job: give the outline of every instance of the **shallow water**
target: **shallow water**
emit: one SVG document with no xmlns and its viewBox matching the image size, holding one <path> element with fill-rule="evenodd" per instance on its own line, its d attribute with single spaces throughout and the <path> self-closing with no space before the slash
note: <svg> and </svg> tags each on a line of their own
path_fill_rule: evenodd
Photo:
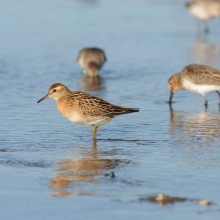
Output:
<svg viewBox="0 0 220 220">
<path fill-rule="evenodd" d="M 219 174 L 220 140 L 218 95 L 214 93 L 208 94 L 209 104 L 208 109 L 204 109 L 204 100 L 201 95 L 179 90 L 174 96 L 174 102 L 171 110 L 167 102 L 169 98 L 168 78 L 176 72 L 181 71 L 184 66 L 191 63 L 207 64 L 220 70 L 219 20 L 210 21 L 211 33 L 207 36 L 197 36 L 194 19 L 184 9 L 184 1 L 158 1 L 143 0 L 117 1 L 97 0 L 89 1 L 41 0 L 37 1 L 15 0 L 5 1 L 1 0 L 0 15 L 0 79 L 1 94 L 0 105 L 1 109 L 0 120 L 0 171 L 2 177 L 0 183 L 0 219 L 74 219 L 134 219 L 197 219 L 218 219 L 220 214 L 219 191 L 220 178 Z M 49 86 L 56 82 L 64 83 L 70 90 L 82 90 L 118 105 L 141 108 L 141 112 L 118 117 L 99 128 L 96 143 L 92 139 L 92 127 L 74 124 L 70 122 L 59 113 L 54 100 L 48 99 L 37 105 L 38 100 L 47 94 Z M 82 76 L 81 70 L 75 60 L 79 49 L 89 46 L 103 47 L 106 52 L 107 62 L 101 71 L 98 79 L 92 80 Z M 141 197 L 153 196 L 160 193 L 192 199 L 207 199 L 213 203 L 209 208 L 200 207 L 196 202 L 187 202 L 162 206 L 145 201 L 139 201 Z M 111 179 L 103 176 L 114 171 L 116 177 Z"/>
</svg>

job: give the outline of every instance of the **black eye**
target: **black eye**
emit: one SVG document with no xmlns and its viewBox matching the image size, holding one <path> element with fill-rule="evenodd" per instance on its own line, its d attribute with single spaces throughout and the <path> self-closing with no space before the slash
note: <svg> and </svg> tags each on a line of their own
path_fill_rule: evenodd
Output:
<svg viewBox="0 0 220 220">
<path fill-rule="evenodd" d="M 169 84 L 172 85 L 172 83 Z"/>
<path fill-rule="evenodd" d="M 56 92 L 58 90 L 54 89 L 53 92 Z"/>
</svg>

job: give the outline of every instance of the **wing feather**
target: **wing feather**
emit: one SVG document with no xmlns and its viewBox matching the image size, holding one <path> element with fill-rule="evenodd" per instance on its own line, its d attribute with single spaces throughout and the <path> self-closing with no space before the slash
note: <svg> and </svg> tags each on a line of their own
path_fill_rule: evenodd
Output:
<svg viewBox="0 0 220 220">
<path fill-rule="evenodd" d="M 193 83 L 200 85 L 220 85 L 220 71 L 211 67 L 203 65 L 192 64 L 187 66 L 182 70 L 182 75 L 183 79 L 185 79 L 189 80 Z"/>
<path fill-rule="evenodd" d="M 83 92 L 71 92 L 68 97 L 70 99 L 75 99 L 78 104 L 79 109 L 80 109 L 85 116 L 105 116 L 114 117 L 121 114 L 126 114 L 139 111 L 139 109 L 133 108 L 125 108 L 120 106 L 116 106 L 98 97 L 93 96 Z"/>
</svg>

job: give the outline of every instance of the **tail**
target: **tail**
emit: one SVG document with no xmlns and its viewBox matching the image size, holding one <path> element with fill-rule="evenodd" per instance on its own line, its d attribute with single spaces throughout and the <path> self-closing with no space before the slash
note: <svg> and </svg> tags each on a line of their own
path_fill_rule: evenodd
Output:
<svg viewBox="0 0 220 220">
<path fill-rule="evenodd" d="M 137 112 L 139 112 L 140 109 L 138 108 L 126 108 L 119 106 L 114 106 L 117 108 L 114 108 L 113 112 L 107 115 L 107 116 L 112 117 L 112 118 L 117 116 L 120 115 L 132 113 Z"/>
<path fill-rule="evenodd" d="M 125 110 L 124 114 L 134 113 L 135 112 L 139 112 L 140 109 L 138 108 L 125 108 Z"/>
</svg>

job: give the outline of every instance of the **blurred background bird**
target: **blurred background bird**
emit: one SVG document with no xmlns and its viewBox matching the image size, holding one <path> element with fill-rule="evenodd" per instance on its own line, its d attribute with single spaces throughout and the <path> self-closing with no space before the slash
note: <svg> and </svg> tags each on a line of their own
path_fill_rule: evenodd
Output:
<svg viewBox="0 0 220 220">
<path fill-rule="evenodd" d="M 92 77 L 96 77 L 98 75 L 99 71 L 103 65 L 106 61 L 106 57 L 104 52 L 102 49 L 96 48 L 85 48 L 81 50 L 78 55 L 77 60 L 78 63 L 82 69 L 84 74 L 86 74 Z"/>
<path fill-rule="evenodd" d="M 220 16 L 220 1 L 216 0 L 196 0 L 186 3 L 186 6 L 192 16 L 194 16 L 197 20 L 198 21 L 197 24 L 198 29 L 201 29 L 200 24 L 201 23 L 205 24 L 204 25 L 204 29 L 205 33 L 207 33 L 209 32 L 209 28 L 207 22 L 209 20 Z M 201 21 L 203 22 L 200 22 Z"/>
</svg>

